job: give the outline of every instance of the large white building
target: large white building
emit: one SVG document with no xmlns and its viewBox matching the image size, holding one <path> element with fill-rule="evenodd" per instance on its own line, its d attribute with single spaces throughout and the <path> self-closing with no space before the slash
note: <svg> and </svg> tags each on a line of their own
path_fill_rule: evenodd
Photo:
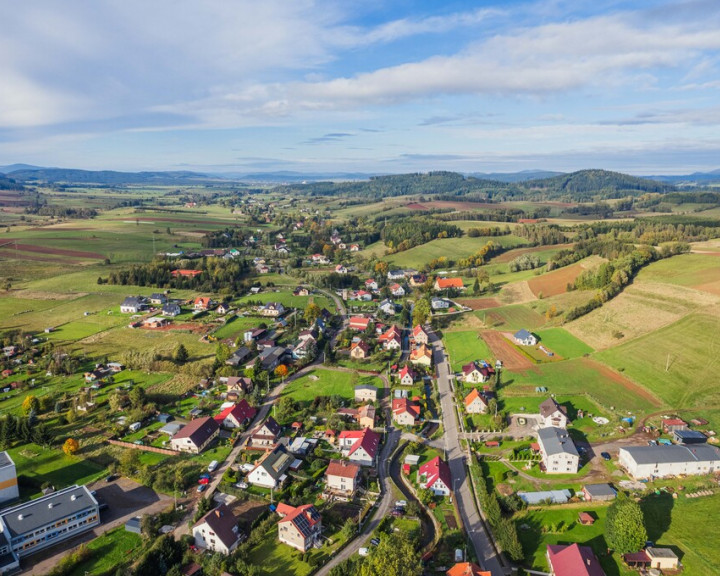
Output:
<svg viewBox="0 0 720 576">
<path fill-rule="evenodd" d="M 698 475 L 709 474 L 720 471 L 720 448 L 705 444 L 694 444 L 696 445 L 642 446 L 635 446 L 620 449 L 618 462 L 633 478 L 663 477 L 681 475 Z"/>
<path fill-rule="evenodd" d="M 237 519 L 225 504 L 221 504 L 203 516 L 192 528 L 193 536 L 197 546 L 227 555 L 233 552 L 244 536 L 239 529 Z"/>
<path fill-rule="evenodd" d="M 538 441 L 543 463 L 548 474 L 577 473 L 579 466 L 579 454 L 566 429 L 555 427 L 547 427 L 538 430 Z"/>
<path fill-rule="evenodd" d="M 19 559 L 73 537 L 92 528 L 100 523 L 98 503 L 86 487 L 75 485 L 29 502 L 5 509 L 0 514 L 0 574 L 6 574 L 19 566 Z"/>
<path fill-rule="evenodd" d="M 8 502 L 19 498 L 19 493 L 16 470 L 15 464 L 7 452 L 0 452 L 0 503 Z"/>
</svg>

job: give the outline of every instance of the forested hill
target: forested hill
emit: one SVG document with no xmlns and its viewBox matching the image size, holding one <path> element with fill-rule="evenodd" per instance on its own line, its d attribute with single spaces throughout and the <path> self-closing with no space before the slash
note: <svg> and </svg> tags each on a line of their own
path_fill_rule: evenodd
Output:
<svg viewBox="0 0 720 576">
<path fill-rule="evenodd" d="M 589 194 L 606 193 L 616 193 L 621 192 L 625 195 L 650 192 L 661 193 L 675 191 L 674 186 L 656 181 L 632 176 L 621 173 L 602 170 L 583 170 L 577 172 L 555 176 L 548 178 L 531 180 L 523 183 L 523 186 L 531 190 L 541 190 L 564 191 L 578 197 Z"/>
<path fill-rule="evenodd" d="M 596 200 L 641 195 L 648 192 L 663 193 L 677 190 L 672 185 L 603 170 L 584 170 L 573 173 L 521 182 L 505 182 L 468 177 L 452 172 L 436 172 L 372 177 L 368 181 L 350 182 L 320 182 L 282 186 L 275 190 L 325 196 L 366 197 L 372 199 L 408 195 L 430 195 L 448 198 L 462 198 L 473 201 L 518 199 L 539 200 Z"/>
<path fill-rule="evenodd" d="M 169 185 L 192 184 L 224 180 L 203 174 L 187 171 L 145 172 L 90 171 L 76 169 L 43 168 L 31 170 L 17 170 L 8 174 L 9 177 L 21 182 L 34 183 L 40 182 L 53 183 L 113 185 L 142 184 Z"/>
<path fill-rule="evenodd" d="M 9 178 L 2 174 L 0 174 L 0 190 L 24 190 L 24 186 L 18 183 L 13 179 Z"/>
</svg>

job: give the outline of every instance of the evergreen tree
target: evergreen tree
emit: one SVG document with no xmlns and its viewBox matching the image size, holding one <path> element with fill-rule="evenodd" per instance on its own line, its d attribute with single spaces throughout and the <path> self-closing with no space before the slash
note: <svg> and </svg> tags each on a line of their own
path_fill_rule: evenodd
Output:
<svg viewBox="0 0 720 576">
<path fill-rule="evenodd" d="M 177 364 L 182 365 L 186 363 L 189 358 L 189 354 L 186 348 L 182 343 L 177 348 L 175 352 L 174 359 Z"/>
</svg>

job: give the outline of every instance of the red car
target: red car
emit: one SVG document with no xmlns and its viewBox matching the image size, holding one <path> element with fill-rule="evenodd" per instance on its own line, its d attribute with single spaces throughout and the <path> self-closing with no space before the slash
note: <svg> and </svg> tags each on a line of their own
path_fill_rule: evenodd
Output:
<svg viewBox="0 0 720 576">
<path fill-rule="evenodd" d="M 209 484 L 210 480 L 209 478 L 200 478 L 198 482 L 198 483 L 202 485 L 206 485 Z"/>
</svg>

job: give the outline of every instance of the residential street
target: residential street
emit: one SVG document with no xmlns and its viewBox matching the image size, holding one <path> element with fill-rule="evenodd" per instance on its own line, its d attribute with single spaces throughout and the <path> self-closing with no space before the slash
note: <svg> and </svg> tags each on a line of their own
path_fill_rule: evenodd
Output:
<svg viewBox="0 0 720 576">
<path fill-rule="evenodd" d="M 470 487 L 465 461 L 466 454 L 460 448 L 458 427 L 450 382 L 451 373 L 442 342 L 432 329 L 429 333 L 429 339 L 433 349 L 433 358 L 437 372 L 437 380 L 443 416 L 444 430 L 445 450 L 452 476 L 454 493 L 463 524 L 470 538 L 478 558 L 483 568 L 490 571 L 493 576 L 503 576 L 505 572 L 478 513 L 473 493 Z"/>
</svg>

